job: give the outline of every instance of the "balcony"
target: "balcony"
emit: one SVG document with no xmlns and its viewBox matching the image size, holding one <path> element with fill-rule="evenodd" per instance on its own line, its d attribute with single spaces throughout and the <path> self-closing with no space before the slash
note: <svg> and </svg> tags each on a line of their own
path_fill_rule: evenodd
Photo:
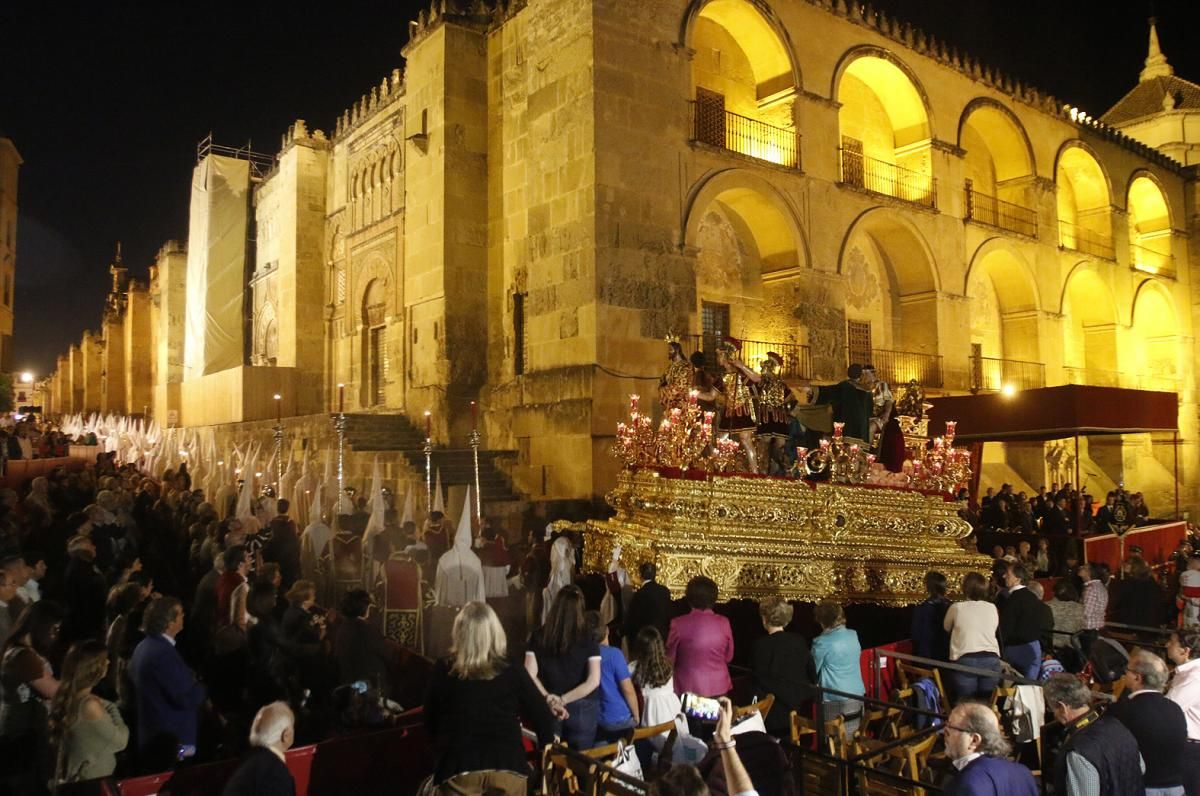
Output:
<svg viewBox="0 0 1200 796">
<path fill-rule="evenodd" d="M 965 180 L 965 219 L 1027 236 L 1036 238 L 1038 228 L 1036 211 L 1032 209 L 975 191 L 971 180 Z"/>
<path fill-rule="evenodd" d="M 692 130 L 692 141 L 706 144 L 763 161 L 793 169 L 800 169 L 800 134 L 792 129 L 778 127 L 716 107 L 708 103 L 689 101 Z"/>
<path fill-rule="evenodd" d="M 1115 260 L 1115 250 L 1111 235 L 1093 230 L 1065 221 L 1059 221 L 1059 238 L 1061 247 L 1110 260 Z"/>
<path fill-rule="evenodd" d="M 1065 382 L 1070 384 L 1124 388 L 1177 393 L 1181 387 L 1180 381 L 1177 377 L 1166 375 L 1124 373 L 1116 371 L 1071 367 L 1063 367 Z"/>
<path fill-rule="evenodd" d="M 1045 369 L 1043 363 L 990 357 L 970 357 L 971 392 L 990 391 L 999 391 L 1008 386 L 1019 390 L 1040 388 L 1045 386 Z"/>
<path fill-rule="evenodd" d="M 808 380 L 813 378 L 809 346 L 791 343 L 742 340 L 741 360 L 756 371 L 768 352 L 777 353 L 785 360 L 780 374 L 785 378 Z M 690 357 L 691 352 L 700 351 L 705 355 L 706 367 L 717 367 L 716 349 L 725 334 L 709 333 L 688 335 L 682 338 L 685 351 Z"/>
<path fill-rule="evenodd" d="M 878 377 L 894 387 L 906 384 L 914 379 L 922 386 L 928 388 L 942 388 L 944 384 L 942 356 L 915 352 L 872 349 L 868 356 L 862 352 L 848 351 L 848 361 L 874 365 Z"/>
<path fill-rule="evenodd" d="M 839 147 L 840 171 L 840 183 L 881 195 L 888 196 L 936 210 L 936 181 L 932 176 L 909 170 L 897 165 L 865 156 L 859 146 Z M 853 140 L 844 138 L 844 143 Z"/>
<path fill-rule="evenodd" d="M 1130 260 L 1133 268 L 1145 272 L 1174 278 L 1176 274 L 1174 258 L 1172 254 L 1159 252 L 1136 244 L 1130 244 Z"/>
</svg>

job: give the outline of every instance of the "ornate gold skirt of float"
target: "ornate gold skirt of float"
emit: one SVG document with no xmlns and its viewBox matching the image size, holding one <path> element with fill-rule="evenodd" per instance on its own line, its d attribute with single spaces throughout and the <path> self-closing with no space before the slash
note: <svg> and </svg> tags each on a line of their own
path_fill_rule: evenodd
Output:
<svg viewBox="0 0 1200 796">
<path fill-rule="evenodd" d="M 737 598 L 757 599 L 774 594 L 802 602 L 826 599 L 896 606 L 918 602 L 925 597 L 923 578 L 930 569 L 945 573 L 953 590 L 967 571 L 989 572 L 989 558 L 964 551 L 960 543 L 972 530 L 957 514 L 962 505 L 947 494 L 970 474 L 967 452 L 953 449 L 953 428 L 898 473 L 886 473 L 855 446 L 840 444 L 840 428 L 814 452 L 801 449 L 798 463 L 808 475 L 815 471 L 828 472 L 832 481 L 818 482 L 797 478 L 729 473 L 737 451 L 718 443 L 714 452 L 707 449 L 712 418 L 685 407 L 671 411 L 655 435 L 637 410 L 636 396 L 631 398 L 631 423 L 619 426 L 616 452 L 627 464 L 606 500 L 617 513 L 609 520 L 588 522 L 585 537 L 585 569 L 604 572 L 619 545 L 621 564 L 632 574 L 644 560 L 656 563 L 659 581 L 679 597 L 692 577 L 705 574 L 719 585 L 722 600 Z"/>
</svg>

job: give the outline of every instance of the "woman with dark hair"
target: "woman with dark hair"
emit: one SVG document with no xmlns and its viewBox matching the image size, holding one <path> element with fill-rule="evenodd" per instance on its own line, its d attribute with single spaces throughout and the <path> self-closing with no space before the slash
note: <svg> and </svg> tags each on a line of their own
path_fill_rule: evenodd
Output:
<svg viewBox="0 0 1200 796">
<path fill-rule="evenodd" d="M 594 745 L 599 719 L 599 688 L 601 677 L 601 655 L 599 646 L 586 631 L 584 620 L 584 595 L 577 586 L 569 585 L 559 590 L 552 603 L 544 625 L 534 636 L 525 655 L 525 667 L 550 709 L 562 723 L 560 735 L 574 749 L 587 749 Z"/>
<path fill-rule="evenodd" d="M 51 702 L 49 720 L 51 744 L 56 753 L 54 778 L 57 783 L 77 782 L 111 775 L 116 767 L 116 754 L 125 748 L 129 739 L 129 731 L 116 705 L 95 695 L 92 689 L 104 680 L 109 665 L 106 645 L 96 641 L 85 641 L 72 646 L 63 664 L 61 685 Z"/>
<path fill-rule="evenodd" d="M 57 603 L 43 600 L 26 607 L 13 627 L 0 652 L 0 738 L 10 739 L 25 736 L 45 719 L 45 705 L 57 692 L 59 685 L 48 660 L 51 650 L 57 639 L 66 613 Z"/>
<path fill-rule="evenodd" d="M 995 672 L 995 676 L 952 671 L 948 672 L 956 699 L 972 698 L 987 699 L 998 683 L 1001 670 L 1000 652 L 996 634 L 999 626 L 999 614 L 995 604 L 988 600 L 988 581 L 978 572 L 970 572 L 964 576 L 962 590 L 965 599 L 950 605 L 944 619 L 943 626 L 950 634 L 949 660 L 963 665 Z"/>
<path fill-rule="evenodd" d="M 61 606 L 51 601 L 42 600 L 25 608 L 12 628 L 0 651 L 0 740 L 5 750 L 0 757 L 0 788 L 8 787 L 12 793 L 37 792 L 51 775 L 52 765 L 49 759 L 47 732 L 47 706 L 60 687 L 48 661 L 66 614 Z"/>
<path fill-rule="evenodd" d="M 636 636 L 630 669 L 634 686 L 641 691 L 643 706 L 641 720 L 642 726 L 654 726 L 672 720 L 681 712 L 681 702 L 674 688 L 672 663 L 666 653 L 664 642 L 656 627 L 649 625 L 642 628 Z"/>
<path fill-rule="evenodd" d="M 733 687 L 727 667 L 733 656 L 734 644 L 730 624 L 727 618 L 714 613 L 713 608 L 718 598 L 718 587 L 714 581 L 704 576 L 696 576 L 688 582 L 684 595 L 692 611 L 671 621 L 666 650 L 675 668 L 675 687 L 678 694 L 688 692 L 709 697 L 725 695 Z"/>
<path fill-rule="evenodd" d="M 759 610 L 762 623 L 767 634 L 756 639 L 752 647 L 751 662 L 754 684 L 754 695 L 760 699 L 771 693 L 775 696 L 777 710 L 772 710 L 765 719 L 767 731 L 778 738 L 790 735 L 790 715 L 792 711 L 800 709 L 803 702 L 811 698 L 811 686 L 808 675 L 811 658 L 807 641 L 800 635 L 786 630 L 793 617 L 794 609 L 788 601 L 778 596 L 769 596 L 760 602 Z"/>
<path fill-rule="evenodd" d="M 377 687 L 381 694 L 390 695 L 389 669 L 395 656 L 387 641 L 379 630 L 367 621 L 372 607 L 371 596 L 366 590 L 358 589 L 347 592 L 341 603 L 342 620 L 338 628 L 334 642 L 334 657 L 338 663 L 340 684 L 364 681 Z"/>
<path fill-rule="evenodd" d="M 1054 639 L 1054 648 L 1059 649 L 1069 647 L 1078 651 L 1080 647 L 1077 635 L 1083 627 L 1083 607 L 1079 600 L 1080 596 L 1071 577 L 1062 577 L 1055 581 L 1053 589 L 1053 598 L 1046 603 L 1053 615 Z"/>
<path fill-rule="evenodd" d="M 536 732 L 540 748 L 553 741 L 555 719 L 526 669 L 508 664 L 505 632 L 495 612 L 484 602 L 475 601 L 466 604 L 453 621 L 451 656 L 435 665 L 423 713 L 437 754 L 434 779 L 435 794 L 499 793 L 525 796 L 529 769 L 521 738 L 521 716 L 526 717 Z"/>
<path fill-rule="evenodd" d="M 944 574 L 934 571 L 926 572 L 924 583 L 927 595 L 924 601 L 914 607 L 911 622 L 911 637 L 913 641 L 913 654 L 923 657 L 941 661 L 948 661 L 950 637 L 943 625 L 946 612 L 950 604 L 947 596 L 947 580 Z"/>
</svg>

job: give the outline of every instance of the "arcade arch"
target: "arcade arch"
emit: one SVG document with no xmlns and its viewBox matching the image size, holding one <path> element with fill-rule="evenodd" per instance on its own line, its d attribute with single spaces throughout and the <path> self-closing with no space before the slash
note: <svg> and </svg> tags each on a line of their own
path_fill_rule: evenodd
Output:
<svg viewBox="0 0 1200 796">
<path fill-rule="evenodd" d="M 685 21 L 683 38 L 692 51 L 691 72 L 695 100 L 694 135 L 696 140 L 786 166 L 798 166 L 798 156 L 791 99 L 799 85 L 799 74 L 782 28 L 761 5 L 741 0 L 709 0 L 694 4 Z"/>
<path fill-rule="evenodd" d="M 1164 194 L 1157 182 L 1144 173 L 1135 177 L 1130 183 L 1127 196 L 1127 202 L 1131 264 L 1137 269 L 1151 273 L 1174 274 L 1175 270 L 1171 250 L 1172 234 L 1171 213 Z"/>
<path fill-rule="evenodd" d="M 985 244 L 978 252 L 967 276 L 966 291 L 970 304 L 970 323 L 972 371 L 972 386 L 984 389 L 1000 389 L 1005 383 L 1024 388 L 1045 386 L 1039 335 L 1039 305 L 1036 286 L 1027 263 L 1018 253 L 1003 246 Z"/>
<path fill-rule="evenodd" d="M 1079 142 L 1068 143 L 1060 153 L 1055 172 L 1060 246 L 1111 260 L 1114 256 L 1111 220 L 1111 196 L 1108 177 L 1094 155 Z"/>
<path fill-rule="evenodd" d="M 779 277 L 808 264 L 802 235 L 789 204 L 770 184 L 760 178 L 732 170 L 712 177 L 693 195 L 685 228 L 685 241 L 695 249 L 696 306 L 706 347 L 711 348 L 720 336 L 731 334 L 740 338 L 764 341 L 794 339 L 793 319 L 767 300 L 764 278 Z"/>
<path fill-rule="evenodd" d="M 906 220 L 891 211 L 876 209 L 863 214 L 852 226 L 843 244 L 839 266 L 844 286 L 848 360 L 875 364 L 882 376 L 893 383 L 902 383 L 914 378 L 926 386 L 941 386 L 942 376 L 938 352 L 938 278 L 930 250 L 921 234 Z"/>
<path fill-rule="evenodd" d="M 968 106 L 960 122 L 959 145 L 965 152 L 966 177 L 969 194 L 968 218 L 1033 236 L 1037 233 L 1036 213 L 1033 209 L 1032 185 L 1035 169 L 1030 142 L 1018 119 L 1006 108 L 989 100 L 977 100 Z"/>
<path fill-rule="evenodd" d="M 1062 301 L 1062 313 L 1064 317 L 1064 364 L 1068 382 L 1100 386 L 1121 386 L 1118 326 L 1115 302 L 1111 288 L 1092 264 L 1084 262 L 1076 266 L 1068 277 Z"/>
<path fill-rule="evenodd" d="M 1138 375 L 1138 386 L 1147 389 L 1170 391 L 1179 391 L 1179 383 L 1181 347 L 1178 321 L 1173 302 L 1166 288 L 1154 280 L 1146 280 L 1139 288 L 1134 300 L 1132 324 L 1133 342 L 1133 361 L 1131 369 Z"/>
<path fill-rule="evenodd" d="M 934 202 L 932 173 L 930 116 L 924 93 L 908 70 L 888 52 L 871 48 L 860 48 L 845 56 L 835 78 L 834 96 L 839 104 L 839 125 L 842 181 L 879 193 L 932 206 Z"/>
</svg>

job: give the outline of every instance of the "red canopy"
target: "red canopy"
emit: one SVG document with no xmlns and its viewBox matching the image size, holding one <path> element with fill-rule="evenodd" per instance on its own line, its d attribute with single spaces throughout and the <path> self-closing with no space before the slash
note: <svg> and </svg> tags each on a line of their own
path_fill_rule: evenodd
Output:
<svg viewBox="0 0 1200 796">
<path fill-rule="evenodd" d="M 1178 400 L 1176 393 L 1076 385 L 1061 386 L 1017 391 L 1011 395 L 996 393 L 946 397 L 931 399 L 929 431 L 934 435 L 942 435 L 946 420 L 957 420 L 956 441 L 1045 440 L 1082 436 L 1139 433 L 1158 431 L 1177 432 Z"/>
</svg>

